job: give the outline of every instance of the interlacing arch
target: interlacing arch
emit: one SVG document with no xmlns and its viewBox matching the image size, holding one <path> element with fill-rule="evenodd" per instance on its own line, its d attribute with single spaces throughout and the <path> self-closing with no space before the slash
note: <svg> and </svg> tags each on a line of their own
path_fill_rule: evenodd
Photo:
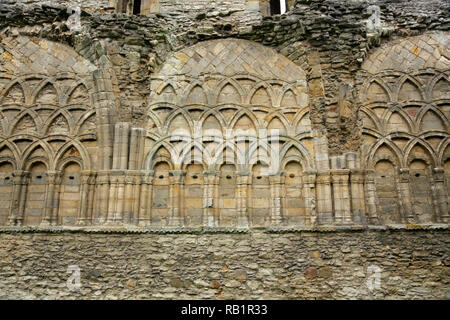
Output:
<svg viewBox="0 0 450 320">
<path fill-rule="evenodd" d="M 439 45 L 444 37 L 431 34 L 401 40 L 376 50 L 363 65 L 361 73 L 363 80 L 360 92 L 360 115 L 363 120 L 363 138 L 362 155 L 366 169 L 374 169 L 374 193 L 366 194 L 368 204 L 374 202 L 381 221 L 393 223 L 412 222 L 421 223 L 447 221 L 448 211 L 448 193 L 441 174 L 445 165 L 444 153 L 448 145 L 450 124 L 450 87 L 449 83 L 450 65 L 447 57 L 438 57 L 437 53 L 430 55 L 420 53 L 425 42 L 427 48 Z M 415 71 L 410 65 L 419 66 Z M 415 44 L 411 50 L 411 43 Z"/>
</svg>

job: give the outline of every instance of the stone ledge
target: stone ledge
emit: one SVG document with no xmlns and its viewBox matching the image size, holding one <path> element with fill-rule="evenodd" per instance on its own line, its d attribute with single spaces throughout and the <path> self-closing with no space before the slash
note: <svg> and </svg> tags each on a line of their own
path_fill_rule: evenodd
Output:
<svg viewBox="0 0 450 320">
<path fill-rule="evenodd" d="M 34 226 L 18 227 L 0 226 L 0 233 L 83 233 L 106 234 L 236 234 L 259 233 L 299 233 L 303 232 L 318 233 L 358 232 L 369 231 L 422 231 L 449 230 L 449 224 L 395 224 L 383 226 L 371 225 L 366 226 L 360 225 L 339 226 L 325 225 L 321 226 L 275 227 L 255 227 L 245 228 L 211 227 L 166 227 L 162 228 L 142 227 L 131 226 L 127 225 L 114 227 L 110 226 L 76 227 L 48 227 Z"/>
</svg>

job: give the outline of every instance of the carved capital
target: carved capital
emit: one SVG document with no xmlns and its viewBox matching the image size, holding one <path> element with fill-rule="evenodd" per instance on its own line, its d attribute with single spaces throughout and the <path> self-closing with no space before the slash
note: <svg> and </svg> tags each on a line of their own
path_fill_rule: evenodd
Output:
<svg viewBox="0 0 450 320">
<path fill-rule="evenodd" d="M 170 184 L 181 184 L 184 182 L 185 172 L 181 170 L 173 170 L 169 171 L 169 178 Z"/>
<path fill-rule="evenodd" d="M 405 183 L 409 182 L 410 180 L 410 172 L 409 168 L 400 168 L 399 171 L 399 176 L 400 182 Z"/>
<path fill-rule="evenodd" d="M 364 170 L 358 169 L 352 169 L 350 172 L 350 176 L 351 182 L 358 183 L 362 184 L 363 183 L 365 178 L 365 174 Z"/>
<path fill-rule="evenodd" d="M 141 182 L 144 184 L 151 184 L 153 183 L 154 175 L 154 171 L 152 170 L 147 170 L 149 171 L 145 171 L 141 172 Z"/>
<path fill-rule="evenodd" d="M 433 180 L 436 182 L 444 182 L 445 180 L 445 170 L 443 168 L 439 167 L 435 168 L 433 168 Z"/>
<path fill-rule="evenodd" d="M 331 180 L 330 173 L 328 172 L 319 172 L 317 175 L 317 184 L 330 184 Z"/>
<path fill-rule="evenodd" d="M 110 176 L 109 175 L 109 171 L 99 171 L 97 175 L 97 184 L 101 185 L 105 184 L 109 184 L 110 179 L 109 181 Z"/>
<path fill-rule="evenodd" d="M 27 183 L 28 177 L 29 179 L 30 172 L 21 170 L 14 170 L 12 173 L 12 179 L 14 184 L 22 185 Z"/>
<path fill-rule="evenodd" d="M 61 182 L 62 177 L 63 173 L 60 171 L 47 171 L 47 178 L 48 184 L 60 184 Z"/>
</svg>

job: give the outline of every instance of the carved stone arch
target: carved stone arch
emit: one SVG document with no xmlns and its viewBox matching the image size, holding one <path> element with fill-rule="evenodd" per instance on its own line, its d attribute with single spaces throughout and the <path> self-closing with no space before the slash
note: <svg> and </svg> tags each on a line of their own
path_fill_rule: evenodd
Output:
<svg viewBox="0 0 450 320">
<path fill-rule="evenodd" d="M 89 110 L 91 111 L 86 111 L 77 121 L 75 124 L 73 131 L 73 134 L 76 136 L 80 135 L 82 133 L 81 130 L 84 124 L 92 117 L 94 117 L 95 122 L 96 120 L 97 114 L 95 110 Z M 96 133 L 97 130 L 93 131 Z"/>
<path fill-rule="evenodd" d="M 372 145 L 368 152 L 366 163 L 367 168 L 371 169 L 375 168 L 375 164 L 377 163 L 379 159 L 390 160 L 394 165 L 396 164 L 399 168 L 404 167 L 404 159 L 402 155 L 404 153 L 396 145 L 389 140 L 385 138 L 381 138 L 373 145 Z M 381 158 L 376 153 L 385 145 L 392 153 L 393 158 Z M 378 158 L 376 160 L 376 155 Z"/>
<path fill-rule="evenodd" d="M 8 140 L 4 140 L 0 142 L 0 153 L 1 155 L 1 151 L 5 148 L 7 148 L 12 154 L 11 160 L 13 161 L 15 170 L 16 170 L 19 168 L 20 158 L 20 151 L 14 143 Z"/>
<path fill-rule="evenodd" d="M 310 108 L 306 107 L 306 108 L 299 109 L 295 115 L 292 121 L 294 130 L 295 130 L 296 135 L 306 132 L 310 132 L 312 127 L 312 121 L 310 115 Z M 305 129 L 301 129 L 301 128 L 305 125 Z"/>
<path fill-rule="evenodd" d="M 202 164 L 205 169 L 209 167 L 212 161 L 212 157 L 207 148 L 205 148 L 203 144 L 198 141 L 194 141 L 185 146 L 182 151 L 181 156 L 181 161 L 179 164 L 181 170 L 186 170 L 186 166 L 190 164 Z"/>
<path fill-rule="evenodd" d="M 158 131 L 163 132 L 164 132 L 164 128 L 163 127 L 169 115 L 173 112 L 178 108 L 177 106 L 173 104 L 161 103 L 156 103 L 158 104 L 151 105 L 147 112 L 148 122 L 153 121 L 156 126 L 157 124 Z M 166 112 L 165 118 L 161 119 L 161 112 L 157 112 L 162 109 L 168 109 L 171 111 Z M 148 129 L 152 129 L 154 128 L 150 128 Z"/>
<path fill-rule="evenodd" d="M 177 83 L 173 81 L 169 80 L 164 82 L 159 85 L 155 92 L 158 96 L 151 95 L 149 103 L 151 103 L 155 100 L 157 100 L 157 102 L 165 102 L 177 105 L 179 105 L 179 98 L 178 100 L 179 95 L 177 95 L 177 91 L 179 91 L 179 87 Z M 161 101 L 158 99 L 166 90 L 167 92 L 168 97 Z"/>
<path fill-rule="evenodd" d="M 74 135 L 75 133 L 75 124 L 74 120 L 72 116 L 68 111 L 64 109 L 59 109 L 61 110 L 56 110 L 53 113 L 46 121 L 43 125 L 41 134 L 43 135 L 47 135 L 51 134 L 49 131 L 54 122 L 60 117 L 64 117 L 63 118 L 67 123 L 67 132 L 57 133 L 55 134 L 61 134 Z M 57 127 L 62 129 L 60 124 L 59 122 Z"/>
<path fill-rule="evenodd" d="M 229 128 L 234 130 L 236 126 L 240 119 L 244 117 L 248 117 L 255 131 L 258 127 L 258 119 L 250 110 L 243 108 L 242 109 L 235 113 L 235 114 L 230 120 L 228 126 Z"/>
<path fill-rule="evenodd" d="M 68 164 L 73 163 L 77 163 L 80 167 L 82 171 L 83 169 L 83 160 L 79 157 L 74 156 L 70 156 L 70 157 L 65 158 L 58 161 L 56 166 L 56 170 L 62 171 Z"/>
<path fill-rule="evenodd" d="M 239 104 L 243 104 L 244 102 L 244 98 L 246 95 L 244 91 L 236 80 L 232 79 L 228 79 L 226 78 L 221 81 L 217 86 L 214 91 L 215 102 L 217 105 L 230 103 Z M 238 95 L 234 101 L 225 101 L 221 102 L 222 98 L 221 94 L 226 87 L 228 87 L 228 86 L 232 87 L 237 94 Z"/>
<path fill-rule="evenodd" d="M 6 162 L 11 164 L 10 165 L 12 166 L 13 170 L 17 170 L 18 166 L 18 163 L 16 155 L 13 148 L 11 148 L 10 143 L 7 142 L 9 141 L 4 141 L 0 143 L 0 163 Z M 7 150 L 10 152 L 5 152 L 5 150 Z"/>
<path fill-rule="evenodd" d="M 373 76 L 365 81 L 362 87 L 361 92 L 361 96 L 360 98 L 363 105 L 381 102 L 385 102 L 387 103 L 393 101 L 394 94 L 388 85 L 384 83 L 384 82 L 381 78 L 377 76 Z M 373 86 L 377 86 L 384 92 L 384 96 L 382 96 L 379 100 L 380 93 L 376 91 L 372 93 L 369 91 Z M 370 96 L 374 96 L 373 100 L 369 100 Z M 387 97 L 387 100 L 383 97 Z"/>
<path fill-rule="evenodd" d="M 299 153 L 301 162 L 300 162 L 303 168 L 303 170 L 307 170 L 314 169 L 315 167 L 314 159 L 313 158 L 309 151 L 302 143 L 295 141 L 291 139 L 287 140 L 287 141 L 282 147 L 280 154 L 281 163 L 281 167 L 283 167 L 284 159 L 285 159 L 288 152 L 291 148 L 295 148 Z"/>
<path fill-rule="evenodd" d="M 430 166 L 435 167 L 438 162 L 437 158 L 432 146 L 425 140 L 420 138 L 415 138 L 410 141 L 405 147 L 403 163 L 407 166 L 415 159 L 418 159 L 426 162 Z M 417 146 L 423 149 L 427 152 L 427 156 L 421 153 L 412 154 L 413 149 Z"/>
<path fill-rule="evenodd" d="M 434 71 L 435 75 L 429 82 L 426 88 L 427 101 L 446 101 L 450 100 L 450 75 L 446 72 L 440 72 Z M 443 95 L 441 95 L 442 88 L 445 91 Z"/>
<path fill-rule="evenodd" d="M 49 169 L 54 167 L 52 160 L 52 159 L 56 159 L 53 157 L 54 153 L 54 152 L 50 145 L 44 140 L 37 140 L 33 142 L 22 151 L 21 156 L 20 162 L 23 170 L 28 170 L 28 164 L 30 160 L 30 156 L 33 154 L 36 149 L 41 148 L 46 156 L 47 157 L 42 157 L 42 161 L 46 164 L 47 168 L 48 171 Z"/>
<path fill-rule="evenodd" d="M 219 151 L 217 151 L 212 159 L 212 163 L 214 166 L 214 170 L 220 171 L 220 168 L 224 165 L 234 165 L 237 171 L 242 170 L 240 167 L 240 163 L 236 160 L 238 159 L 238 155 L 237 155 L 240 151 L 232 141 L 223 140 L 222 144 L 221 144 L 215 149 Z M 232 155 L 228 154 L 232 152 Z M 241 159 L 242 157 L 244 155 L 241 155 Z"/>
<path fill-rule="evenodd" d="M 191 135 L 193 134 L 194 130 L 194 124 L 188 112 L 184 109 L 180 107 L 178 107 L 176 111 L 175 109 L 166 119 L 163 124 L 164 131 L 162 131 L 166 134 L 168 134 L 172 125 L 173 125 L 174 120 L 181 116 L 182 118 L 186 123 L 187 127 L 186 129 L 188 129 Z M 180 128 L 176 128 L 175 130 L 179 129 Z"/>
<path fill-rule="evenodd" d="M 404 87 L 405 87 L 408 82 L 412 84 L 415 89 L 417 90 L 420 95 L 419 99 L 415 98 L 414 100 L 406 100 L 409 101 L 415 101 L 419 102 L 421 101 L 425 101 L 426 97 L 426 93 L 424 90 L 424 85 L 419 81 L 421 80 L 416 79 L 410 75 L 406 74 L 400 78 L 395 89 L 394 94 L 394 101 L 396 101 L 400 102 L 404 101 L 400 96 Z M 408 94 L 408 98 L 412 95 Z"/>
<path fill-rule="evenodd" d="M 203 128 L 206 121 L 209 117 L 213 116 L 218 122 L 221 125 L 222 129 L 222 136 L 223 134 L 223 129 L 227 127 L 227 122 L 218 109 L 219 108 L 215 108 L 213 109 L 208 109 L 203 112 L 200 117 L 199 123 L 198 124 L 199 128 Z"/>
<path fill-rule="evenodd" d="M 383 130 L 382 125 L 380 122 L 380 120 L 376 114 L 370 109 L 366 107 L 361 107 L 360 110 L 360 112 L 364 114 L 370 121 L 372 121 L 374 128 L 367 127 L 365 123 L 364 125 L 364 119 L 362 119 L 363 121 L 363 126 L 364 128 L 373 129 L 377 131 L 377 132 L 381 134 Z"/>
<path fill-rule="evenodd" d="M 167 140 L 169 138 L 164 138 L 166 139 L 161 140 L 152 146 L 151 150 L 147 154 L 143 162 L 143 170 L 154 170 L 154 165 L 158 162 L 166 162 L 170 165 L 170 170 L 175 170 L 175 165 L 173 161 L 174 148 Z M 161 155 L 159 150 L 165 150 L 167 153 L 167 155 Z"/>
<path fill-rule="evenodd" d="M 82 170 L 91 170 L 92 166 L 90 158 L 88 153 L 83 144 L 75 140 L 70 140 L 72 141 L 68 141 L 58 149 L 55 153 L 55 162 L 54 160 L 56 170 L 60 170 L 61 166 L 61 162 L 63 162 L 65 158 L 64 157 L 68 151 L 73 148 L 78 152 L 80 156 L 76 156 L 69 155 L 70 158 L 79 158 L 81 161 L 80 166 Z"/>
<path fill-rule="evenodd" d="M 77 79 L 77 80 L 73 86 L 68 88 L 66 92 L 63 93 L 63 99 L 62 101 L 64 105 L 75 104 L 83 104 L 83 101 L 80 102 L 70 103 L 72 100 L 71 101 L 72 96 L 78 88 L 81 88 L 85 90 L 87 95 L 87 103 L 90 107 L 94 105 L 92 94 L 90 94 L 90 90 L 89 90 L 85 80 L 81 79 Z"/>
<path fill-rule="evenodd" d="M 267 131 L 269 135 L 274 130 L 278 130 L 279 134 L 284 136 L 291 135 L 293 136 L 293 130 L 289 123 L 282 113 L 277 113 L 279 114 L 272 114 L 271 113 L 270 118 L 264 120 L 267 121 Z M 284 128 L 279 128 L 280 125 L 284 126 L 282 127 Z"/>
<path fill-rule="evenodd" d="M 394 132 L 398 132 L 403 130 L 399 130 L 402 126 L 402 122 L 390 122 L 397 113 L 400 118 L 407 126 L 403 132 L 416 132 L 416 127 L 414 123 L 408 114 L 401 108 L 396 107 L 392 108 L 386 109 L 382 119 L 384 129 L 383 131 L 387 134 Z"/>
<path fill-rule="evenodd" d="M 14 135 L 18 129 L 18 133 L 23 133 L 23 128 L 17 126 L 21 125 L 23 120 L 31 120 L 33 124 L 32 129 L 34 128 L 34 130 L 30 130 L 29 133 L 39 134 L 39 128 L 42 128 L 42 123 L 40 118 L 38 114 L 32 109 L 24 109 L 16 115 L 16 121 L 12 122 L 9 129 L 8 136 L 13 135 Z"/>
<path fill-rule="evenodd" d="M 197 80 L 189 84 L 184 91 L 180 98 L 180 105 L 185 105 L 196 104 L 205 105 L 214 104 L 211 100 L 211 94 L 205 85 L 201 81 Z M 200 88 L 202 90 L 203 96 L 203 102 L 201 101 L 193 101 L 191 96 L 196 88 Z"/>
<path fill-rule="evenodd" d="M 420 132 L 431 130 L 441 130 L 445 132 L 449 132 L 449 123 L 450 121 L 444 113 L 433 105 L 426 105 L 420 109 L 416 116 L 415 120 L 417 128 Z M 429 112 L 435 115 L 441 123 L 441 129 L 433 126 L 434 120 L 436 119 L 429 119 L 429 124 L 424 123 L 425 119 Z M 427 125 L 424 127 L 421 125 Z"/>
<path fill-rule="evenodd" d="M 262 105 L 270 107 L 274 106 L 276 100 L 275 93 L 270 85 L 265 81 L 261 81 L 257 83 L 253 86 L 253 87 L 248 93 L 244 100 L 244 104 Z M 269 104 L 260 103 L 256 103 L 253 99 L 254 98 L 256 93 L 262 89 L 263 89 L 267 95 L 268 101 Z"/>
<path fill-rule="evenodd" d="M 0 93 L 0 105 L 11 104 L 17 104 L 21 105 L 29 103 L 28 102 L 27 95 L 22 82 L 21 79 L 16 79 L 11 82 L 4 88 L 1 91 L 5 93 Z M 19 101 L 15 102 L 17 101 L 8 100 L 8 97 L 13 89 L 18 89 L 20 92 Z"/>
<path fill-rule="evenodd" d="M 437 152 L 438 164 L 439 167 L 444 167 L 444 165 L 446 161 L 450 156 L 450 152 L 447 154 L 445 153 L 448 149 L 450 145 L 450 137 L 446 137 L 441 143 L 439 147 Z"/>
<path fill-rule="evenodd" d="M 57 106 L 62 105 L 62 93 L 60 88 L 56 84 L 53 78 L 49 78 L 45 79 L 35 88 L 31 94 L 32 104 L 36 104 L 41 102 L 38 102 L 39 95 L 48 87 L 54 89 L 56 94 L 56 99 L 50 103 L 46 103 L 46 101 L 44 104 L 56 105 Z"/>
</svg>

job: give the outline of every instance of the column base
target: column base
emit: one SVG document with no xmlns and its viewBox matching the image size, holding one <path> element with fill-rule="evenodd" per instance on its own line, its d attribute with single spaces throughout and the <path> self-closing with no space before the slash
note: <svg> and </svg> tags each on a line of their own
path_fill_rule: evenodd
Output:
<svg viewBox="0 0 450 320">
<path fill-rule="evenodd" d="M 171 227 L 183 227 L 184 225 L 184 218 L 182 217 L 170 217 L 168 222 L 168 226 Z"/>
<path fill-rule="evenodd" d="M 248 217 L 238 217 L 237 222 L 237 227 L 240 228 L 248 228 L 249 226 L 249 221 Z"/>
</svg>

